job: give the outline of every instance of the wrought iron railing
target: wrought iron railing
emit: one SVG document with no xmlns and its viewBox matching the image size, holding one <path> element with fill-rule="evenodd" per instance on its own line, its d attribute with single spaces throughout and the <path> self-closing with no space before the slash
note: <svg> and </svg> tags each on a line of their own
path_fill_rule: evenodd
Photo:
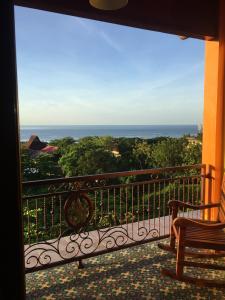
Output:
<svg viewBox="0 0 225 300">
<path fill-rule="evenodd" d="M 204 186 L 206 165 L 194 165 L 170 168 L 154 169 L 85 176 L 28 182 L 23 183 L 24 238 L 25 242 L 25 263 L 27 272 L 52 266 L 76 260 L 80 262 L 85 258 L 158 239 L 167 237 L 170 229 L 170 214 L 167 202 L 172 199 L 179 200 L 196 204 L 200 203 L 204 196 Z"/>
</svg>

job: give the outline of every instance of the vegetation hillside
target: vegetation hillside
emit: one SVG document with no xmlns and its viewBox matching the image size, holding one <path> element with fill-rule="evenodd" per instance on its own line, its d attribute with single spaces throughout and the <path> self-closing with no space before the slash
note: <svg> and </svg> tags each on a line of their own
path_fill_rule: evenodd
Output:
<svg viewBox="0 0 225 300">
<path fill-rule="evenodd" d="M 23 144 L 22 151 L 22 171 L 23 181 L 25 181 L 82 175 L 98 174 L 103 173 L 143 169 L 167 167 L 187 165 L 192 164 L 196 164 L 201 162 L 201 141 L 196 139 L 195 143 L 191 142 L 186 136 L 180 138 L 162 137 L 152 139 L 130 138 L 114 138 L 109 136 L 101 137 L 86 137 L 76 140 L 70 137 L 50 141 L 50 145 L 58 146 L 58 150 L 52 154 L 40 153 L 33 155 Z"/>
</svg>

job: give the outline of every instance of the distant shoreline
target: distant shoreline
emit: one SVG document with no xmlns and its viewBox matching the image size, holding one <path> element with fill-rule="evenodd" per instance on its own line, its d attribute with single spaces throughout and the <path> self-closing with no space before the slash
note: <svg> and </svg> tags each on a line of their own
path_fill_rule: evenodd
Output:
<svg viewBox="0 0 225 300">
<path fill-rule="evenodd" d="M 149 139 L 163 136 L 168 137 L 179 137 L 189 134 L 193 136 L 197 135 L 199 131 L 198 125 L 70 125 L 50 125 L 46 126 L 42 125 L 35 126 L 31 125 L 27 125 L 25 126 L 21 126 L 20 135 L 21 141 L 25 141 L 29 140 L 30 136 L 34 134 L 38 136 L 41 140 L 47 142 L 54 139 L 60 139 L 66 137 L 71 137 L 75 139 L 79 139 L 88 136 L 111 136 L 117 138 L 136 138 Z"/>
<path fill-rule="evenodd" d="M 177 127 L 177 126 L 181 127 L 192 126 L 197 126 L 197 127 L 201 124 L 156 124 L 158 125 L 150 124 L 121 124 L 98 124 L 94 125 L 90 124 L 83 124 L 75 125 L 77 124 L 67 125 L 60 125 L 56 124 L 52 125 L 46 125 L 42 124 L 40 125 L 35 124 L 31 125 L 23 125 L 19 126 L 23 129 L 24 128 L 62 128 L 68 127 L 66 128 L 73 127 L 115 127 Z"/>
</svg>

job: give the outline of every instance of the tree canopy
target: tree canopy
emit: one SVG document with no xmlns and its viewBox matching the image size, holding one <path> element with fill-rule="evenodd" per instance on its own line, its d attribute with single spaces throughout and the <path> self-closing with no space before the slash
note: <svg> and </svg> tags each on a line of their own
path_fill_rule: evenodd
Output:
<svg viewBox="0 0 225 300">
<path fill-rule="evenodd" d="M 161 137 L 154 139 L 126 138 L 115 138 L 108 136 L 104 137 L 85 137 L 78 140 L 68 137 L 51 141 L 50 144 L 58 147 L 58 150 L 52 154 L 47 154 L 43 153 L 38 155 L 34 155 L 26 148 L 22 146 L 22 151 L 21 159 L 23 178 L 24 181 L 43 179 L 66 176 L 88 175 L 93 174 L 134 170 L 138 169 L 159 168 L 201 163 L 201 141 L 196 139 L 194 143 L 190 142 L 187 137 L 177 138 L 173 138 Z"/>
</svg>

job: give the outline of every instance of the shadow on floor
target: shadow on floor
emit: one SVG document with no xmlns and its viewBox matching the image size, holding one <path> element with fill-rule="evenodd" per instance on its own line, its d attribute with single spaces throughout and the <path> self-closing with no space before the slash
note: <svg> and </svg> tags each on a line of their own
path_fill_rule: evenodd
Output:
<svg viewBox="0 0 225 300">
<path fill-rule="evenodd" d="M 161 276 L 160 272 L 161 268 L 166 266 L 170 268 L 175 268 L 175 258 L 173 255 L 160 250 L 157 246 L 157 242 L 153 242 L 147 244 L 107 254 L 97 257 L 85 260 L 85 269 L 77 270 L 77 263 L 72 263 L 42 271 L 35 272 L 26 275 L 27 292 L 27 299 L 46 299 L 50 300 L 59 299 L 77 299 L 81 300 L 96 299 L 133 299 L 137 300 L 142 299 L 172 299 L 181 300 L 190 299 L 203 300 L 207 299 L 212 300 L 220 300 L 225 299 L 225 289 L 207 288 L 203 288 L 169 279 Z M 188 273 L 194 272 L 195 276 L 203 275 L 207 278 L 225 279 L 225 272 L 219 271 L 204 271 L 189 268 Z"/>
</svg>

